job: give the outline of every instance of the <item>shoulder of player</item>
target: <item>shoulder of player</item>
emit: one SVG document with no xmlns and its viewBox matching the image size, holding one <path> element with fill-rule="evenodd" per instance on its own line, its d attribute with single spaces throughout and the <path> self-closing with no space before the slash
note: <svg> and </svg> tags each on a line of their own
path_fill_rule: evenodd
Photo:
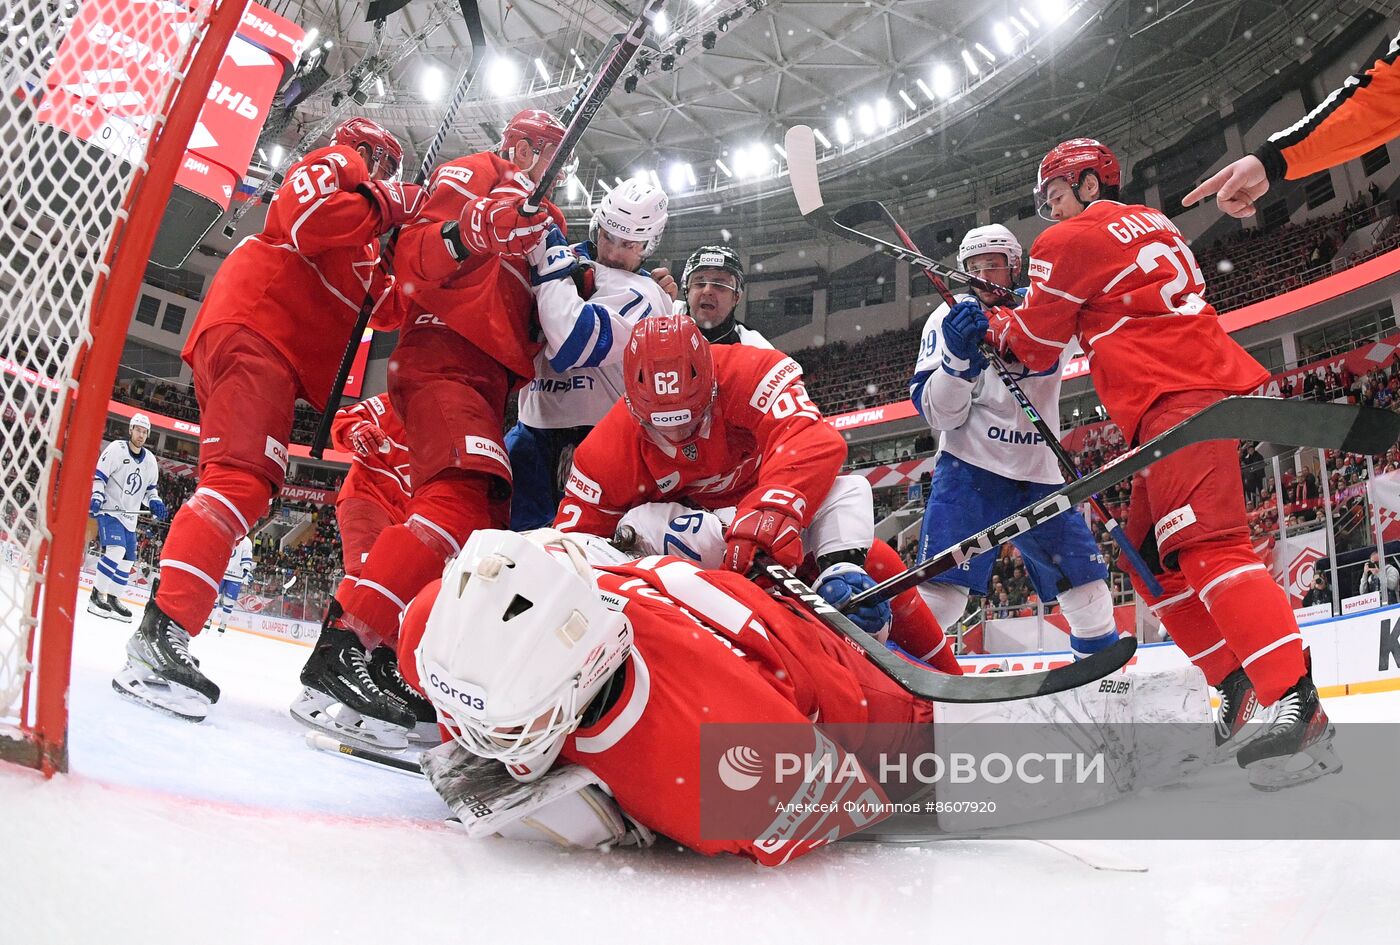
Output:
<svg viewBox="0 0 1400 945">
<path fill-rule="evenodd" d="M 513 165 L 491 152 L 479 152 L 440 163 L 429 177 L 428 188 L 435 191 L 440 185 L 470 196 L 484 195 L 502 181 L 513 177 L 518 171 Z"/>
<path fill-rule="evenodd" d="M 803 374 L 802 366 L 787 354 L 775 349 L 744 345 L 714 345 L 711 349 L 714 355 L 716 376 L 720 392 L 720 399 L 728 415 L 733 417 L 735 408 L 745 407 L 761 413 L 765 411 L 773 395 L 795 381 L 800 381 Z"/>
<path fill-rule="evenodd" d="M 343 182 L 347 176 L 353 180 L 369 180 L 369 170 L 359 152 L 353 148 L 341 145 L 332 145 L 313 150 L 290 167 L 285 178 L 289 178 L 297 169 L 322 164 L 334 167 Z"/>
</svg>

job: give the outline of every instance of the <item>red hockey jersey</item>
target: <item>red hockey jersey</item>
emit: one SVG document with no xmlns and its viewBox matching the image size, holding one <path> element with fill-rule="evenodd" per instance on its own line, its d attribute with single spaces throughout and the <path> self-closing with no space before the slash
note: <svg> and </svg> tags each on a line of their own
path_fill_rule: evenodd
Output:
<svg viewBox="0 0 1400 945">
<path fill-rule="evenodd" d="M 386 228 L 375 203 L 355 188 L 371 179 L 364 161 L 353 148 L 338 146 L 315 150 L 291 167 L 271 203 L 262 232 L 241 242 L 218 269 L 181 354 L 192 365 L 192 351 L 204 331 L 227 322 L 245 326 L 276 346 L 298 376 L 302 398 L 322 410 L 366 292 L 373 290 L 376 310 L 370 326 L 383 331 L 397 328 L 400 313 L 379 263 L 378 238 Z"/>
<path fill-rule="evenodd" d="M 389 511 L 396 522 L 406 519 L 408 501 L 411 496 L 410 465 L 403 424 L 394 411 L 387 394 L 381 394 L 343 408 L 336 413 L 331 430 L 331 440 L 334 448 L 353 454 L 353 460 L 337 495 L 337 502 L 349 498 L 367 499 Z M 355 451 L 349 440 L 349 431 L 361 421 L 369 421 L 384 431 L 389 441 L 389 451 L 365 456 Z"/>
<path fill-rule="evenodd" d="M 995 310 L 1009 325 L 1005 342 L 1027 367 L 1037 372 L 1052 367 L 1075 337 L 1089 358 L 1094 385 L 1109 414 L 1131 439 L 1147 409 L 1162 395 L 1178 391 L 1208 389 L 1244 394 L 1269 378 L 1268 372 L 1225 333 L 1212 306 L 1205 299 L 1205 279 L 1184 237 L 1164 213 L 1142 206 L 1100 199 L 1077 216 L 1049 227 L 1033 242 L 1029 265 L 1030 290 L 1021 308 Z"/>
<path fill-rule="evenodd" d="M 526 175 L 495 153 L 481 152 L 438 165 L 428 181 L 429 198 L 417 222 L 401 228 L 394 261 L 412 321 L 434 318 L 460 334 L 524 381 L 534 376 L 533 360 L 541 344 L 532 338 L 534 303 L 526 261 L 493 255 L 469 257 L 459 264 L 442 238 L 442 224 L 458 219 L 465 205 L 501 187 L 516 189 L 521 197 L 529 194 L 534 186 Z M 541 208 L 564 230 L 564 215 L 547 200 Z"/>
<path fill-rule="evenodd" d="M 847 454 L 844 440 L 825 422 L 806 394 L 800 365 L 779 351 L 738 345 L 714 345 L 712 349 L 719 390 L 708 432 L 683 448 L 657 442 L 645 433 L 621 399 L 577 448 L 554 527 L 610 537 L 627 509 L 650 502 L 683 500 L 706 510 L 751 505 L 751 494 L 776 486 L 800 492 L 806 499 L 803 526 L 809 523 L 829 490 Z"/>
</svg>

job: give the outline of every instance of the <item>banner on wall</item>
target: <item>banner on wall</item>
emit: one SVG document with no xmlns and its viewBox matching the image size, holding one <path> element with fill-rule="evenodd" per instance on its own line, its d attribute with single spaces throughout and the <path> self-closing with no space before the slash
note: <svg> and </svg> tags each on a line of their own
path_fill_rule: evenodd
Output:
<svg viewBox="0 0 1400 945">
<path fill-rule="evenodd" d="M 1290 596 L 1291 605 L 1295 608 L 1299 607 L 1313 579 L 1316 562 L 1327 555 L 1325 529 L 1318 529 L 1304 534 L 1293 534 L 1276 542 L 1273 547 L 1271 570 L 1275 578 Z"/>
<path fill-rule="evenodd" d="M 1400 472 L 1393 472 L 1377 476 L 1366 485 L 1370 499 L 1379 516 L 1383 541 L 1400 539 Z M 1372 523 L 1368 523 L 1368 533 Z"/>
</svg>

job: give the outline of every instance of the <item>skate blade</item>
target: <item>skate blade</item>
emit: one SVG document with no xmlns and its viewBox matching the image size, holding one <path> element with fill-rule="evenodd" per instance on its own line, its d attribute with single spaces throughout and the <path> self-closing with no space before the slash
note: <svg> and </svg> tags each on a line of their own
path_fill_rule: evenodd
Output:
<svg viewBox="0 0 1400 945">
<path fill-rule="evenodd" d="M 175 683 L 171 683 L 153 675 L 143 666 L 128 665 L 112 679 L 112 687 L 118 694 L 139 704 L 184 721 L 196 723 L 201 722 L 206 718 L 211 703 L 197 692 Z"/>
<path fill-rule="evenodd" d="M 436 721 L 429 722 L 419 721 L 413 729 L 409 731 L 408 737 L 410 744 L 436 746 L 443 742 L 442 730 Z"/>
<path fill-rule="evenodd" d="M 113 615 L 108 609 L 99 607 L 90 603 L 86 607 L 87 612 L 105 618 L 111 618 Z"/>
<path fill-rule="evenodd" d="M 134 617 L 130 614 L 124 615 L 114 612 L 107 614 L 110 618 L 123 623 L 132 623 Z"/>
<path fill-rule="evenodd" d="M 388 723 L 364 717 L 324 693 L 307 688 L 289 710 L 292 717 L 308 727 L 326 732 L 364 747 L 388 751 L 398 751 L 408 747 L 408 730 Z"/>
<path fill-rule="evenodd" d="M 1275 792 L 1304 784 L 1343 771 L 1343 763 L 1331 745 L 1334 729 L 1330 725 L 1326 734 L 1301 751 L 1287 757 L 1264 759 L 1250 764 L 1246 769 L 1251 786 L 1262 792 Z"/>
</svg>

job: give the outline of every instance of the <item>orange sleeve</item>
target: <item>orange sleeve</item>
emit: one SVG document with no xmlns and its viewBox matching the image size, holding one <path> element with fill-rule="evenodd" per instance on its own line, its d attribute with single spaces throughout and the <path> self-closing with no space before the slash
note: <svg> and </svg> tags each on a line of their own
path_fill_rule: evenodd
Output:
<svg viewBox="0 0 1400 945">
<path fill-rule="evenodd" d="M 1365 71 L 1349 77 L 1302 120 L 1275 134 L 1254 153 L 1263 163 L 1270 181 L 1300 179 L 1349 161 L 1400 135 L 1400 36 L 1396 36 L 1385 56 Z"/>
</svg>

